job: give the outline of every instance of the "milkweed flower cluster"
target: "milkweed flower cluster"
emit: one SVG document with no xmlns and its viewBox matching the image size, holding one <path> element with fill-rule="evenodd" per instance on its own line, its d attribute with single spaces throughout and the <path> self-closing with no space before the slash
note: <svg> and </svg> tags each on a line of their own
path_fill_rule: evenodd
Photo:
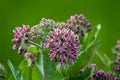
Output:
<svg viewBox="0 0 120 80">
<path fill-rule="evenodd" d="M 119 41 L 118 39 L 117 44 L 114 48 L 117 50 L 120 50 L 120 39 Z"/>
<path fill-rule="evenodd" d="M 76 14 L 76 15 L 70 17 L 69 21 L 68 19 L 66 26 L 67 24 L 67 27 L 74 31 L 76 33 L 81 35 L 82 36 L 86 35 L 85 34 L 85 32 L 87 32 L 91 30 L 91 25 L 83 14 L 79 15 Z"/>
<path fill-rule="evenodd" d="M 119 80 L 116 75 L 115 73 L 110 72 L 106 73 L 102 70 L 98 70 L 98 72 L 97 70 L 95 74 L 94 72 L 93 79 L 94 80 Z"/>
<path fill-rule="evenodd" d="M 88 21 L 83 14 L 79 15 L 75 15 L 70 18 L 67 22 L 68 23 L 60 22 L 55 22 L 55 21 L 51 19 L 47 19 L 43 18 L 42 19 L 39 24 L 36 25 L 30 28 L 28 25 L 23 25 L 23 27 L 18 27 L 13 31 L 15 35 L 13 40 L 12 41 L 14 44 L 13 49 L 18 51 L 19 54 L 24 53 L 27 53 L 27 49 L 32 43 L 29 42 L 37 40 L 39 39 L 42 43 L 45 43 L 45 47 L 43 48 L 49 48 L 51 50 L 49 56 L 50 57 L 52 61 L 56 61 L 62 64 L 63 65 L 69 62 L 74 64 L 77 59 L 79 55 L 80 47 L 80 42 L 78 38 L 78 34 L 84 36 L 85 32 L 87 32 L 91 30 L 91 25 Z M 27 54 L 25 54 L 26 57 Z"/>
<path fill-rule="evenodd" d="M 96 66 L 96 64 L 91 64 L 87 66 L 86 66 L 82 69 L 80 70 L 80 74 L 81 74 L 86 70 L 90 68 L 94 69 L 93 73 L 89 78 L 88 80 L 120 80 L 118 79 L 116 74 L 112 72 L 105 72 L 102 70 L 98 70 Z"/>
<path fill-rule="evenodd" d="M 120 48 L 120 40 L 118 40 L 117 43 L 117 45 L 113 48 L 117 51 L 115 53 L 117 54 L 117 58 L 115 62 L 114 61 L 115 67 L 115 69 L 118 71 L 120 71 L 120 52 L 119 54 Z"/>
<path fill-rule="evenodd" d="M 120 54 L 118 54 L 117 59 L 114 64 L 115 64 L 115 69 L 118 71 L 120 71 Z"/>
<path fill-rule="evenodd" d="M 25 57 L 26 59 L 30 59 L 32 65 L 36 64 L 35 63 L 35 62 L 37 55 L 36 54 L 30 53 L 26 52 L 28 53 L 25 53 Z"/>
<path fill-rule="evenodd" d="M 41 27 L 46 29 L 50 30 L 56 27 L 56 22 L 54 20 L 50 19 L 42 18 L 42 19 L 39 24 Z"/>
<path fill-rule="evenodd" d="M 74 63 L 76 60 L 78 56 L 80 46 L 78 45 L 80 45 L 79 42 L 77 35 L 74 34 L 74 32 L 68 29 L 54 29 L 54 30 L 50 32 L 50 35 L 46 41 L 45 46 L 46 48 L 50 48 L 51 50 L 49 55 L 52 61 L 55 61 L 56 60 L 63 65 L 67 62 Z"/>
<path fill-rule="evenodd" d="M 46 50 L 46 48 L 50 50 L 49 57 L 51 60 L 52 61 L 60 63 L 63 67 L 64 65 L 63 71 L 65 67 L 67 69 L 66 72 L 64 74 L 66 75 L 68 69 L 68 73 L 69 72 L 69 68 L 67 63 L 71 63 L 74 64 L 77 60 L 80 54 L 79 55 L 81 47 L 81 46 L 80 41 L 81 40 L 85 38 L 87 39 L 86 37 L 84 37 L 87 32 L 91 31 L 91 24 L 83 14 L 78 15 L 76 14 L 72 16 L 71 16 L 69 20 L 68 19 L 66 23 L 64 22 L 55 22 L 55 21 L 51 19 L 47 19 L 43 18 L 42 19 L 39 24 L 36 25 L 30 28 L 28 25 L 23 25 L 23 27 L 17 27 L 13 30 L 14 36 L 14 37 L 12 40 L 13 44 L 14 42 L 13 48 L 14 50 L 18 50 L 18 52 L 19 54 L 24 53 L 25 60 L 26 59 L 31 60 L 30 67 L 35 65 L 36 58 L 38 58 L 37 55 L 39 52 L 42 52 L 42 49 Z M 84 67 L 80 71 L 78 76 L 83 74 L 84 77 L 84 72 L 88 70 L 91 70 L 90 74 L 87 78 L 89 79 L 87 80 L 119 80 L 118 78 L 119 76 L 112 72 L 105 72 L 102 70 L 98 70 L 96 66 L 96 64 L 91 64 Z M 120 71 L 120 40 L 118 40 L 117 44 L 114 48 L 113 50 L 115 53 L 119 53 L 117 55 L 118 57 L 114 64 L 116 70 L 119 71 Z M 86 46 L 90 43 L 84 45 L 84 42 L 86 41 L 85 39 L 83 43 L 83 46 L 87 47 L 84 49 L 83 47 L 82 51 L 83 49 L 82 53 L 85 53 L 90 48 L 91 52 L 95 52 L 95 50 L 93 51 L 91 50 L 94 49 L 94 42 L 90 47 L 88 47 Z M 45 59 L 44 58 L 40 60 L 43 64 L 45 62 L 41 60 Z M 39 39 L 40 43 L 41 44 L 36 43 Z M 1 74 L 0 72 L 0 78 L 3 74 Z M 78 66 L 79 61 L 79 59 L 77 64 Z M 0 64 L 0 69 L 1 69 L 1 65 Z M 45 56 L 41 56 L 41 58 L 43 57 Z M 92 48 L 91 46 L 93 46 L 93 48 Z M 2 70 L 0 70 L 1 73 Z M 6 75 L 2 76 L 4 77 Z M 88 54 L 83 54 L 86 55 Z M 62 66 L 57 66 L 60 67 Z M 40 51 L 39 50 L 40 47 Z M 83 55 L 82 57 L 84 57 Z M 75 65 L 74 67 L 76 67 Z M 98 31 L 98 28 L 97 29 Z M 89 40 L 89 37 L 88 39 Z M 88 76 L 88 73 L 87 74 Z M 74 77 L 73 78 L 74 80 Z"/>
<path fill-rule="evenodd" d="M 30 37 L 29 35 L 30 39 L 31 40 L 41 39 L 43 34 L 42 30 L 39 25 L 36 25 L 32 27 L 30 31 Z"/>
<path fill-rule="evenodd" d="M 27 48 L 28 38 L 29 40 L 28 36 L 30 31 L 30 27 L 27 25 L 23 25 L 23 27 L 18 27 L 14 29 L 16 30 L 13 30 L 13 31 L 15 35 L 13 40 L 12 38 L 12 42 L 14 43 L 13 49 L 15 50 L 19 50 L 18 51 L 19 54 L 27 52 Z"/>
<path fill-rule="evenodd" d="M 80 70 L 80 74 L 84 72 L 86 69 L 91 68 L 95 69 L 96 71 L 96 64 L 90 64 L 89 66 L 85 66 L 84 68 Z"/>
<path fill-rule="evenodd" d="M 45 40 L 44 37 L 45 39 L 47 34 L 48 36 L 48 34 L 52 29 L 56 27 L 56 24 L 54 20 L 42 18 L 42 19 L 39 24 L 36 25 L 31 28 L 30 33 L 30 39 L 33 40 L 39 39 L 44 40 Z"/>
</svg>

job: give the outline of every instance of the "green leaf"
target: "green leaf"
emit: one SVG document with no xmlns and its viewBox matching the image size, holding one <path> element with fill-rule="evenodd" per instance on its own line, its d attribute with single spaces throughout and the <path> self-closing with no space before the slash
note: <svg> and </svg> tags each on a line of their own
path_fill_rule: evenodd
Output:
<svg viewBox="0 0 120 80">
<path fill-rule="evenodd" d="M 39 78 L 40 76 L 41 80 L 62 80 L 61 74 L 56 70 L 56 68 L 57 64 L 54 62 L 50 61 L 50 59 L 48 57 L 44 56 L 41 54 L 39 54 L 38 57 L 34 70 L 34 73 L 37 73 L 35 74 L 39 73 Z M 38 80 L 35 78 L 34 76 L 34 80 Z M 45 52 L 45 54 L 46 54 L 46 53 Z M 37 75 L 36 74 L 36 76 L 37 76 Z"/>
<path fill-rule="evenodd" d="M 88 34 L 87 35 L 86 39 L 81 43 L 82 45 L 82 50 L 81 48 L 82 52 L 79 54 L 81 54 L 85 51 L 90 47 L 95 44 L 96 41 L 98 36 L 101 29 L 101 25 L 100 24 L 96 26 L 98 27 L 93 28 L 93 30 Z"/>
<path fill-rule="evenodd" d="M 58 64 L 57 66 L 56 64 L 56 70 L 60 73 L 63 71 L 61 70 L 63 66 L 60 65 L 62 64 Z"/>
<path fill-rule="evenodd" d="M 31 77 L 30 73 L 31 75 L 30 71 L 30 67 L 27 66 L 23 68 L 22 71 L 23 76 L 23 80 L 31 80 L 28 78 L 32 78 Z"/>
<path fill-rule="evenodd" d="M 79 79 L 84 80 L 88 80 L 88 78 L 89 78 L 93 75 L 94 71 L 94 69 L 92 68 L 90 68 L 88 69 L 82 73 L 79 77 Z"/>
<path fill-rule="evenodd" d="M 25 67 L 29 65 L 29 64 L 27 59 L 26 59 L 22 60 L 22 61 L 19 66 L 18 68 L 22 70 L 22 69 L 27 68 Z"/>
<path fill-rule="evenodd" d="M 7 80 L 15 80 L 13 75 L 11 73 Z"/>
<path fill-rule="evenodd" d="M 112 51 L 114 55 L 115 53 L 115 55 L 119 53 L 119 50 L 117 50 L 113 48 Z"/>
<path fill-rule="evenodd" d="M 44 75 L 44 64 L 43 64 L 43 60 L 44 60 L 43 55 L 41 54 L 38 55 L 37 61 L 34 68 L 36 70 L 36 72 L 33 72 L 33 75 L 34 73 L 39 73 L 39 76 L 41 78 L 41 80 L 45 80 L 45 75 Z M 39 70 L 37 71 L 37 70 Z M 38 71 L 40 71 L 38 72 Z"/>
<path fill-rule="evenodd" d="M 16 80 L 17 80 L 17 71 L 12 64 L 10 60 L 8 60 L 8 64 L 10 68 L 15 79 Z"/>
<path fill-rule="evenodd" d="M 93 75 L 94 71 L 94 69 L 90 68 L 86 70 L 81 74 L 77 77 L 72 77 L 68 80 L 87 80 Z"/>
<path fill-rule="evenodd" d="M 33 68 L 32 75 L 32 80 L 45 80 L 43 75 L 42 74 L 42 73 L 38 66 L 35 64 Z"/>
<path fill-rule="evenodd" d="M 23 80 L 22 75 L 20 70 L 14 68 L 14 67 L 10 60 L 8 60 L 8 64 L 10 68 L 15 79 L 16 80 Z"/>
<path fill-rule="evenodd" d="M 38 47 L 34 46 L 29 46 L 27 50 L 30 54 L 31 53 L 35 54 L 39 53 L 39 51 Z"/>
<path fill-rule="evenodd" d="M 105 53 L 103 54 L 101 54 L 97 52 L 96 55 L 107 68 L 110 69 L 110 65 L 112 61 L 110 59 Z"/>
<path fill-rule="evenodd" d="M 56 69 L 57 63 L 50 61 L 50 59 L 49 58 L 45 58 L 44 61 L 44 69 L 46 80 L 62 80 L 62 74 L 59 73 Z M 49 65 L 49 66 L 48 67 L 48 65 Z"/>
<path fill-rule="evenodd" d="M 17 72 L 17 80 L 23 80 L 22 73 L 20 70 Z"/>
<path fill-rule="evenodd" d="M 29 43 L 41 49 L 42 47 L 38 44 L 34 42 L 29 40 Z"/>
</svg>

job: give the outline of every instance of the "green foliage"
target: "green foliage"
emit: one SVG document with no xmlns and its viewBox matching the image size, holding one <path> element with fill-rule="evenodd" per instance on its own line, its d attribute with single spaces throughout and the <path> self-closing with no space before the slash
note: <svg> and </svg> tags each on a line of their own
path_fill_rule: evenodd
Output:
<svg viewBox="0 0 120 80">
<path fill-rule="evenodd" d="M 39 53 L 39 51 L 38 47 L 34 46 L 29 46 L 27 50 L 30 54 L 31 53 L 35 54 Z"/>
<path fill-rule="evenodd" d="M 39 54 L 37 59 L 38 59 L 35 65 L 37 65 L 35 67 L 39 73 L 40 78 L 38 78 L 41 80 L 45 80 L 45 76 L 44 67 L 44 62 L 43 64 L 44 60 L 43 55 L 41 54 Z M 37 79 L 37 80 L 38 80 L 38 79 Z"/>
<path fill-rule="evenodd" d="M 0 80 L 5 80 L 7 73 L 6 69 L 3 64 L 0 63 Z"/>
<path fill-rule="evenodd" d="M 119 53 L 119 50 L 117 50 L 113 48 L 112 51 L 114 55 L 115 53 L 115 55 Z"/>
<path fill-rule="evenodd" d="M 15 80 L 23 80 L 22 74 L 21 71 L 14 67 L 10 60 L 8 60 L 8 64 L 11 70 Z"/>
<path fill-rule="evenodd" d="M 68 80 L 87 80 L 93 75 L 94 69 L 90 68 L 86 70 L 81 74 L 77 77 L 72 77 Z"/>
</svg>

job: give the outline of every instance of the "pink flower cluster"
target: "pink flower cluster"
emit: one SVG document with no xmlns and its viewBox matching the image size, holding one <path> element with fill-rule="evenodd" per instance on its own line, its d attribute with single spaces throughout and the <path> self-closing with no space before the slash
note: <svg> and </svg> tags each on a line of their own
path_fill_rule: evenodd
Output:
<svg viewBox="0 0 120 80">
<path fill-rule="evenodd" d="M 26 55 L 24 55 L 26 59 L 30 59 L 30 60 L 33 66 L 35 63 L 35 62 L 37 55 L 36 54 L 28 53 L 28 52 L 24 54 Z"/>
<path fill-rule="evenodd" d="M 12 38 L 12 42 L 14 43 L 13 49 L 15 50 L 18 50 L 19 55 L 21 53 L 23 53 L 27 51 L 26 46 L 26 45 L 28 41 L 28 34 L 30 30 L 30 27 L 28 25 L 24 25 L 22 29 L 22 27 L 18 27 L 14 30 L 13 31 L 15 35 L 13 40 Z M 24 43 L 25 43 L 25 44 L 24 45 Z"/>
<path fill-rule="evenodd" d="M 54 29 L 54 30 L 50 32 L 50 36 L 47 38 L 46 42 L 45 47 L 51 49 L 49 56 L 50 57 L 52 61 L 56 61 L 62 64 L 62 65 L 66 64 L 66 62 L 74 63 L 76 60 L 78 56 L 80 47 L 79 41 L 77 35 L 74 34 L 74 32 L 68 29 Z"/>
<path fill-rule="evenodd" d="M 99 70 L 95 72 L 93 76 L 93 80 L 119 80 L 116 75 L 115 73 L 110 72 L 106 73 L 102 70 Z"/>
<path fill-rule="evenodd" d="M 87 32 L 91 30 L 91 25 L 83 14 L 79 15 L 76 14 L 76 15 L 70 17 L 70 18 L 67 22 L 66 26 L 72 30 L 77 34 L 81 34 L 79 35 L 83 36 L 85 35 L 85 32 Z"/>
<path fill-rule="evenodd" d="M 118 54 L 117 57 L 117 59 L 114 64 L 115 64 L 115 69 L 118 71 L 120 71 L 120 54 Z"/>
<path fill-rule="evenodd" d="M 119 41 L 118 39 L 117 44 L 114 48 L 119 51 L 120 49 L 120 39 Z"/>
</svg>

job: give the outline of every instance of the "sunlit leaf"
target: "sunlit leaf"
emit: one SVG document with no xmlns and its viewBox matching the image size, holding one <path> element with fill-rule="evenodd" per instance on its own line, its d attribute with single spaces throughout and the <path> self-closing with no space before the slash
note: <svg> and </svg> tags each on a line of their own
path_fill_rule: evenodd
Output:
<svg viewBox="0 0 120 80">
<path fill-rule="evenodd" d="M 27 52 L 35 54 L 39 53 L 39 51 L 38 47 L 34 46 L 29 46 L 27 50 Z"/>
</svg>

